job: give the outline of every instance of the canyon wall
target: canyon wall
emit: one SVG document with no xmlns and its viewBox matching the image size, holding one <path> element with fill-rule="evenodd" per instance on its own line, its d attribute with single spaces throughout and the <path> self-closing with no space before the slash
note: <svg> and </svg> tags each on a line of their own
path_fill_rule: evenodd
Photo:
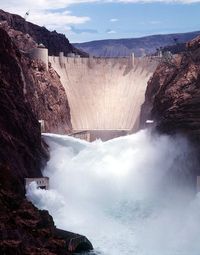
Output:
<svg viewBox="0 0 200 255">
<path fill-rule="evenodd" d="M 38 44 L 43 43 L 49 50 L 49 54 L 52 55 L 58 55 L 60 51 L 63 51 L 65 55 L 66 55 L 71 52 L 87 57 L 89 55 L 88 54 L 80 50 L 76 49 L 73 45 L 69 43 L 69 40 L 64 36 L 66 35 L 58 33 L 55 31 L 51 32 L 44 27 L 41 27 L 37 25 L 30 22 L 28 22 L 23 18 L 21 16 L 9 13 L 4 11 L 0 9 L 0 22 L 6 21 L 10 27 L 16 30 L 20 31 L 25 34 L 29 34 Z"/>
<path fill-rule="evenodd" d="M 70 111 L 67 96 L 63 87 L 61 83 L 58 75 L 52 67 L 47 70 L 44 63 L 38 60 L 30 60 L 29 58 L 25 58 L 22 65 L 25 81 L 26 87 L 26 91 L 25 96 L 27 100 L 30 104 L 31 108 L 38 120 L 43 120 L 44 125 L 43 129 L 47 132 L 62 134 L 66 134 L 70 132 L 72 128 L 71 122 Z"/>
<path fill-rule="evenodd" d="M 0 150 L 0 161 L 2 165 L 6 164 L 8 172 L 4 174 L 2 173 L 1 180 L 12 174 L 12 179 L 10 184 L 12 188 L 17 188 L 21 187 L 21 192 L 23 189 L 24 177 L 29 176 L 41 176 L 40 167 L 41 167 L 43 151 L 41 145 L 41 141 L 40 126 L 31 109 L 30 104 L 26 102 L 24 95 L 24 84 L 21 69 L 21 55 L 18 50 L 4 30 L 0 29 L 0 36 L 1 40 L 0 49 L 0 107 L 1 111 L 0 118 L 0 139 L 1 143 Z M 20 185 L 16 185 L 17 182 Z"/>
<path fill-rule="evenodd" d="M 6 21 L 5 22 L 1 22 L 0 27 L 4 29 L 17 47 L 17 48 L 21 53 L 21 66 L 20 64 L 22 79 L 23 77 L 23 89 L 24 95 L 26 99 L 30 104 L 31 108 L 38 120 L 44 120 L 44 131 L 49 132 L 63 134 L 69 133 L 72 129 L 70 115 L 70 111 L 67 96 L 63 87 L 61 83 L 58 75 L 52 67 L 45 66 L 45 63 L 39 60 L 34 60 L 30 58 L 29 54 L 33 49 L 37 47 L 37 43 L 33 39 L 33 38 L 19 31 L 15 30 L 10 27 Z"/>
<path fill-rule="evenodd" d="M 24 177 L 31 177 L 35 178 L 42 176 L 41 170 L 48 160 L 47 146 L 41 139 L 41 132 L 40 125 L 36 116 L 38 111 L 31 111 L 38 104 L 44 112 L 44 116 L 48 116 L 48 112 L 45 107 L 49 107 L 48 100 L 55 103 L 52 107 L 56 107 L 58 98 L 65 95 L 63 87 L 63 95 L 58 93 L 59 88 L 56 79 L 59 80 L 58 76 L 52 68 L 48 74 L 46 68 L 43 63 L 28 60 L 25 56 L 21 54 L 18 47 L 14 44 L 14 40 L 4 29 L 0 28 L 0 107 L 1 111 L 0 118 L 0 215 L 0 254 L 13 255 L 54 255 L 58 254 L 63 255 L 70 255 L 74 252 L 76 248 L 80 250 L 88 250 L 92 249 L 92 245 L 85 237 L 65 231 L 57 229 L 52 218 L 46 210 L 39 210 L 25 198 L 25 188 Z M 79 243 L 70 246 L 71 239 L 79 238 Z M 50 128 L 51 130 L 53 122 L 49 120 Z M 54 76 L 56 77 L 53 85 L 51 83 Z M 32 77 L 32 82 L 26 82 Z M 30 92 L 28 86 L 33 86 Z M 42 103 L 47 105 L 42 108 Z M 45 100 L 45 96 L 51 98 Z M 49 93 L 54 90 L 54 94 Z"/>
<path fill-rule="evenodd" d="M 149 81 L 145 98 L 145 102 L 142 107 L 141 120 L 141 127 L 145 127 L 145 119 L 152 119 L 155 121 L 157 129 L 163 132 L 172 133 L 176 132 L 189 134 L 191 136 L 195 137 L 196 140 L 199 140 L 200 128 L 200 37 L 198 37 L 187 44 L 187 51 L 179 55 L 175 56 L 172 62 L 161 62 L 157 68 L 151 80 Z"/>
<path fill-rule="evenodd" d="M 32 226 L 23 225 L 21 220 L 22 216 L 17 218 L 14 212 L 23 208 L 22 203 L 24 207 L 29 208 L 29 214 L 33 214 L 36 209 L 26 201 L 23 201 L 24 187 L 24 177 L 30 176 L 37 177 L 41 176 L 40 168 L 45 157 L 41 142 L 40 125 L 32 112 L 29 104 L 25 102 L 23 91 L 23 79 L 21 75 L 21 56 L 17 49 L 5 31 L 0 28 L 0 38 L 1 42 L 0 47 L 0 107 L 1 111 L 0 118 L 0 205 L 1 209 L 0 214 L 0 254 L 24 254 L 29 251 L 32 255 L 29 248 L 34 244 L 33 240 L 34 238 L 27 229 Z M 42 222 L 39 211 L 37 212 L 38 218 Z M 35 237 L 35 244 L 40 246 Z M 25 219 L 24 224 L 28 224 Z"/>
</svg>

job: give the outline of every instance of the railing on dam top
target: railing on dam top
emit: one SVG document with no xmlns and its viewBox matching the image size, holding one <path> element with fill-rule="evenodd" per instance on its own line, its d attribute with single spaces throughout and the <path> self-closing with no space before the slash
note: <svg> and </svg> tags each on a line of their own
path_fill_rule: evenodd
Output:
<svg viewBox="0 0 200 255">
<path fill-rule="evenodd" d="M 89 58 L 83 57 L 77 54 L 73 53 L 68 53 L 66 57 L 63 52 L 59 52 L 59 56 L 49 56 L 48 54 L 48 50 L 44 45 L 40 44 L 35 48 L 31 49 L 29 53 L 31 57 L 31 58 L 36 59 L 42 60 L 45 64 L 47 69 L 48 69 L 48 62 L 55 61 L 57 58 L 59 61 L 61 66 L 63 66 L 65 62 L 73 63 L 77 63 L 94 62 L 98 63 L 98 61 L 113 62 L 117 61 L 127 62 L 127 61 L 133 65 L 134 65 L 135 61 L 146 59 L 146 62 L 149 58 L 152 62 L 153 60 L 158 61 L 156 60 L 163 58 L 159 54 L 154 56 L 152 55 L 148 55 L 140 57 L 135 57 L 135 56 L 134 52 L 129 55 L 131 56 L 119 57 L 106 57 L 102 58 L 102 57 L 89 56 Z"/>
<path fill-rule="evenodd" d="M 62 52 L 58 55 L 60 56 L 49 56 L 49 62 L 59 63 L 61 67 L 65 67 L 68 64 L 86 64 L 91 65 L 91 67 L 95 64 L 104 64 L 102 63 L 109 64 L 114 64 L 127 65 L 133 67 L 136 65 L 140 64 L 138 63 L 143 63 L 158 62 L 162 59 L 161 58 L 160 56 L 151 56 L 135 57 L 134 54 L 129 55 L 131 56 L 125 57 L 89 57 L 89 58 L 73 56 L 64 56 L 64 54 Z"/>
</svg>

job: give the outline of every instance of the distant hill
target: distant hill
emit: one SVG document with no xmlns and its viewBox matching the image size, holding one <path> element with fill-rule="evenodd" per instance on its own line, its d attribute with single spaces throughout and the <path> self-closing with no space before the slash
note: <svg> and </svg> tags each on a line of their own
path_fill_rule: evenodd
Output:
<svg viewBox="0 0 200 255">
<path fill-rule="evenodd" d="M 139 38 L 123 39 L 114 39 L 94 41 L 82 43 L 78 43 L 74 44 L 74 46 L 94 56 L 101 57 L 118 57 L 129 56 L 133 51 L 136 56 L 140 56 L 144 54 L 150 54 L 155 53 L 157 48 L 175 45 L 178 43 L 184 49 L 184 43 L 200 35 L 200 31 L 196 31 L 194 32 L 183 33 L 171 34 L 157 35 L 147 36 Z"/>
<path fill-rule="evenodd" d="M 37 25 L 30 22 L 27 22 L 25 19 L 18 15 L 9 13 L 4 11 L 0 9 L 0 22 L 5 21 L 7 21 L 8 25 L 15 30 L 21 31 L 22 33 L 29 34 L 38 44 L 42 43 L 47 47 L 49 51 L 49 55 L 57 55 L 62 51 L 66 55 L 72 52 L 80 55 L 84 57 L 88 56 L 89 55 L 75 48 L 69 41 L 65 36 L 64 34 L 57 33 L 56 31 L 52 31 L 52 32 L 48 30 L 44 27 L 41 27 Z"/>
</svg>

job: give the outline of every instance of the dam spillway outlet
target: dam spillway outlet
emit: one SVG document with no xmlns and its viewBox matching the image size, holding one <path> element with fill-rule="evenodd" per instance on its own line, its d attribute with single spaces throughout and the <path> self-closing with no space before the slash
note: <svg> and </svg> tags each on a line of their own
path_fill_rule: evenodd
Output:
<svg viewBox="0 0 200 255">
<path fill-rule="evenodd" d="M 105 141 L 122 136 L 129 134 L 129 130 L 86 130 L 82 131 L 74 131 L 70 134 L 68 135 L 70 136 L 84 140 L 89 141 L 87 142 L 92 142 L 98 139 L 100 139 L 103 141 Z"/>
<path fill-rule="evenodd" d="M 40 178 L 25 178 L 25 185 L 26 189 L 32 182 L 35 182 L 37 187 L 39 188 L 48 190 L 49 188 L 49 177 L 42 177 Z"/>
<path fill-rule="evenodd" d="M 102 130 L 97 134 L 101 134 L 106 137 L 114 138 L 117 132 L 134 132 L 138 130 L 140 112 L 141 106 L 144 100 L 147 83 L 158 65 L 158 61 L 147 57 L 141 58 L 115 58 L 76 58 L 64 57 L 61 53 L 59 57 L 49 57 L 49 61 L 60 77 L 68 98 L 71 112 L 72 128 L 77 132 L 86 130 L 93 131 Z"/>
</svg>

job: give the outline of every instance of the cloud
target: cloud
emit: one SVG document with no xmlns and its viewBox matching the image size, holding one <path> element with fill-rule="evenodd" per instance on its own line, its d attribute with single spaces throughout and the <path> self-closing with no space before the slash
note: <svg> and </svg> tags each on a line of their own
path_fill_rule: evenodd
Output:
<svg viewBox="0 0 200 255">
<path fill-rule="evenodd" d="M 28 21 L 32 22 L 41 26 L 44 26 L 51 30 L 57 29 L 60 33 L 62 31 L 69 30 L 69 25 L 74 24 L 82 24 L 90 20 L 90 17 L 84 16 L 78 16 L 71 14 L 71 12 L 65 9 L 70 6 L 69 5 L 73 3 L 84 2 L 90 2 L 90 0 L 76 0 L 72 1 L 64 0 L 35 0 L 37 1 L 23 0 L 19 1 L 13 0 L 2 1 L 0 8 L 4 10 L 9 12 L 18 14 L 23 17 L 28 10 L 30 10 L 30 14 L 28 17 Z"/>
<path fill-rule="evenodd" d="M 65 8 L 73 4 L 88 3 L 99 2 L 106 2 L 111 3 L 109 2 L 116 3 L 151 3 L 155 2 L 168 3 L 180 3 L 185 4 L 196 3 L 200 2 L 200 0 L 102 0 L 55 0 L 37 0 L 33 1 L 27 0 L 18 0 L 20 1 L 12 0 L 7 0 L 5 1 L 1 1 L 1 5 L 0 8 L 17 13 L 24 15 L 26 11 L 30 9 L 32 11 L 56 10 L 58 9 Z"/>
<path fill-rule="evenodd" d="M 9 9 L 14 11 L 19 9 L 22 10 L 26 11 L 27 9 L 34 10 L 54 10 L 64 8 L 70 5 L 74 4 L 83 3 L 96 2 L 96 0 L 54 0 L 37 0 L 33 1 L 27 0 L 22 0 L 18 1 L 14 0 L 9 0 L 5 1 L 2 1 L 1 4 L 1 8 L 4 9 Z"/>
<path fill-rule="evenodd" d="M 33 1 L 27 0 L 18 0 L 20 1 L 12 0 L 8 0 L 4 1 L 2 0 L 0 8 L 6 11 L 24 16 L 27 11 L 30 10 L 30 14 L 28 18 L 29 21 L 35 23 L 39 25 L 44 26 L 51 30 L 57 29 L 59 32 L 69 30 L 69 26 L 75 24 L 82 24 L 90 21 L 90 17 L 84 16 L 78 16 L 74 15 L 68 11 L 65 10 L 71 5 L 83 3 L 106 2 L 111 3 L 109 2 L 116 3 L 151 3 L 155 2 L 166 3 L 179 3 L 183 4 L 200 3 L 200 0 L 55 0 L 37 0 Z M 109 22 L 116 22 L 117 20 L 116 18 L 112 18 Z M 108 32 L 113 34 L 114 32 Z"/>
<path fill-rule="evenodd" d="M 76 28 L 72 26 L 71 27 L 71 31 L 77 34 L 87 33 L 91 34 L 95 34 L 98 33 L 98 30 L 94 29 L 90 29 L 88 28 L 82 29 Z"/>
<path fill-rule="evenodd" d="M 108 34 L 115 34 L 117 32 L 115 30 L 107 29 L 106 32 Z"/>
<path fill-rule="evenodd" d="M 72 15 L 67 11 L 60 12 L 40 11 L 33 11 L 35 12 L 30 12 L 30 16 L 28 17 L 28 21 L 35 23 L 39 25 L 44 26 L 51 30 L 58 30 L 59 32 L 63 31 L 64 32 L 71 29 L 69 25 L 76 24 L 82 24 L 90 20 L 90 18 L 88 17 L 80 17 Z"/>
<path fill-rule="evenodd" d="M 110 22 L 117 22 L 119 20 L 117 18 L 114 18 L 110 19 Z"/>
<path fill-rule="evenodd" d="M 107 2 L 116 2 L 120 3 L 118 2 L 125 3 L 176 3 L 185 4 L 200 3 L 200 0 L 110 0 L 110 1 L 108 0 Z"/>
</svg>

